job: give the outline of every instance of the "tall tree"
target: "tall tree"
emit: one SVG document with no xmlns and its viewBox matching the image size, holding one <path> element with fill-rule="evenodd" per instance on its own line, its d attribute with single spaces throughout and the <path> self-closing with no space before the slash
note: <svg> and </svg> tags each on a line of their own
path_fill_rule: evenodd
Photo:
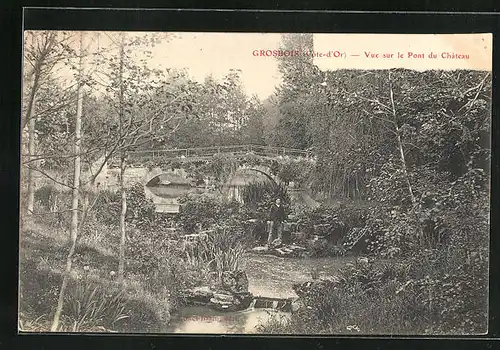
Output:
<svg viewBox="0 0 500 350">
<path fill-rule="evenodd" d="M 62 284 L 59 295 L 58 302 L 51 327 L 51 331 L 55 331 L 58 329 L 60 317 L 63 309 L 64 299 L 65 293 L 70 275 L 72 264 L 72 259 L 75 251 L 78 234 L 79 204 L 80 188 L 81 159 L 80 155 L 81 137 L 82 108 L 83 104 L 83 58 L 85 54 L 83 48 L 84 34 L 80 31 L 80 46 L 79 57 L 78 80 L 78 88 L 77 109 L 75 119 L 74 154 L 74 174 L 72 194 L 72 215 L 70 235 L 70 249 L 67 256 L 65 271 Z"/>
<path fill-rule="evenodd" d="M 35 162 L 35 136 L 37 105 L 37 95 L 42 85 L 49 79 L 50 75 L 56 64 L 60 62 L 63 57 L 63 48 L 68 38 L 64 33 L 59 34 L 53 31 L 44 31 L 40 32 L 28 31 L 25 32 L 24 51 L 24 78 L 25 92 L 27 107 L 24 109 L 25 113 L 21 120 L 21 130 L 28 124 L 28 161 Z M 27 215 L 32 214 L 34 209 L 34 193 L 35 189 L 34 178 L 34 167 L 30 166 L 28 169 L 27 179 L 28 183 L 27 196 Z"/>
<path fill-rule="evenodd" d="M 277 90 L 276 95 L 279 108 L 279 118 L 276 138 L 279 144 L 286 147 L 306 149 L 311 146 L 310 137 L 307 127 L 308 122 L 311 111 L 309 110 L 311 98 L 311 90 L 315 90 L 315 85 L 321 81 L 317 79 L 321 79 L 317 68 L 313 64 L 313 60 L 312 55 L 306 54 L 313 50 L 313 38 L 312 34 L 283 34 L 280 49 L 298 51 L 299 55 L 277 57 L 279 70 L 282 76 L 283 82 Z"/>
<path fill-rule="evenodd" d="M 192 81 L 179 85 L 183 88 L 172 90 L 165 82 L 164 72 L 149 68 L 146 62 L 140 62 L 132 56 L 135 49 L 147 47 L 155 38 L 150 35 L 131 35 L 123 33 L 116 35 L 110 35 L 110 39 L 116 44 L 117 54 L 108 58 L 110 84 L 107 88 L 106 98 L 112 107 L 113 115 L 108 122 L 111 127 L 108 135 L 112 140 L 107 148 L 107 152 L 101 160 L 101 164 L 91 179 L 93 180 L 107 161 L 113 158 L 118 158 L 120 166 L 120 186 L 121 200 L 118 280 L 123 281 L 125 274 L 125 258 L 127 231 L 126 221 L 127 207 L 127 191 L 125 181 L 125 176 L 129 156 L 131 152 L 138 150 L 144 145 L 154 142 L 168 142 L 169 135 L 175 132 L 186 115 L 186 107 L 193 103 L 193 97 L 192 90 L 198 86 Z"/>
<path fill-rule="evenodd" d="M 122 148 L 119 155 L 120 161 L 120 183 L 121 201 L 120 224 L 120 241 L 118 275 L 119 281 L 123 281 L 124 275 L 125 253 L 126 227 L 125 224 L 125 220 L 127 208 L 127 200 L 126 191 L 124 183 L 124 178 L 126 167 L 126 149 Z M 124 125 L 125 122 L 124 117 L 124 85 L 123 80 L 125 42 L 125 34 L 121 33 L 120 35 L 118 83 L 119 94 L 118 99 L 119 108 L 118 115 L 118 124 L 119 126 L 118 131 L 120 135 L 123 135 Z"/>
</svg>

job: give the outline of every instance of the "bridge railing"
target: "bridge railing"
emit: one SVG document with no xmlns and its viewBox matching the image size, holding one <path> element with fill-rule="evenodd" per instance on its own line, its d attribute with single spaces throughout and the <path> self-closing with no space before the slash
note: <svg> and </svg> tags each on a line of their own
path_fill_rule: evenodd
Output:
<svg viewBox="0 0 500 350">
<path fill-rule="evenodd" d="M 308 157 L 312 156 L 311 152 L 303 150 L 259 145 L 233 145 L 229 146 L 222 146 L 200 147 L 177 149 L 160 149 L 133 151 L 128 153 L 130 159 L 154 158 L 173 159 L 193 158 L 202 157 L 200 158 L 211 157 L 220 153 L 236 155 L 240 155 L 252 153 L 262 156 L 281 156 L 304 157 Z"/>
</svg>

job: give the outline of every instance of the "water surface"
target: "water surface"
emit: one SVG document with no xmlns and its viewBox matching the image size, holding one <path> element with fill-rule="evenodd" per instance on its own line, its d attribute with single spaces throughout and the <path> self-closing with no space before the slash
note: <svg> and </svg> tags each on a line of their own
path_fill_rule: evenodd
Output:
<svg viewBox="0 0 500 350">
<path fill-rule="evenodd" d="M 220 312 L 204 307 L 186 307 L 179 310 L 172 318 L 164 333 L 193 333 L 234 334 L 254 334 L 258 332 L 258 326 L 263 323 L 274 317 L 282 318 L 288 318 L 290 314 L 283 312 L 270 309 L 255 309 L 251 308 L 246 310 L 235 312 Z"/>
</svg>

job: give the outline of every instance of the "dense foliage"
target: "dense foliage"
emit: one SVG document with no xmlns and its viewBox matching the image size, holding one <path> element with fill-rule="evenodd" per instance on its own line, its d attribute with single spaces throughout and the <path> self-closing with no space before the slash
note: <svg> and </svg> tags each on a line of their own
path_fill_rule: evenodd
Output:
<svg viewBox="0 0 500 350">
<path fill-rule="evenodd" d="M 193 233 L 196 229 L 205 230 L 216 224 L 230 219 L 235 216 L 239 215 L 242 209 L 239 203 L 233 200 L 229 201 L 210 194 L 188 194 L 180 198 L 179 202 L 181 206 L 178 214 L 175 218 L 176 221 L 186 233 Z"/>
<path fill-rule="evenodd" d="M 295 327 L 304 331 L 345 332 L 347 326 L 358 325 L 362 332 L 373 333 L 390 330 L 397 333 L 419 332 L 438 333 L 474 333 L 486 331 L 487 278 L 489 227 L 489 176 L 491 93 L 491 73 L 479 71 L 447 71 L 431 70 L 422 72 L 399 69 L 376 71 L 342 70 L 321 72 L 306 62 L 301 62 L 301 67 L 281 65 L 283 72 L 288 77 L 276 97 L 278 108 L 284 111 L 276 133 L 294 135 L 301 138 L 294 143 L 303 148 L 312 147 L 318 160 L 312 176 L 312 189 L 323 198 L 333 197 L 345 200 L 366 200 L 376 204 L 365 209 L 362 219 L 355 224 L 367 241 L 367 252 L 378 261 L 382 258 L 405 263 L 410 272 L 391 279 L 375 278 L 374 282 L 355 280 L 364 274 L 379 274 L 377 263 L 357 266 L 343 273 L 350 286 L 340 284 L 332 293 L 329 287 L 320 292 L 309 305 L 313 309 L 297 316 Z M 312 213 L 303 215 L 301 219 L 306 228 L 325 228 L 328 233 L 348 226 L 336 211 L 321 208 Z M 307 117 L 299 120 L 305 105 L 309 107 Z M 304 38 L 292 36 L 286 40 L 300 42 Z M 309 73 L 301 76 L 305 68 Z"/>
</svg>

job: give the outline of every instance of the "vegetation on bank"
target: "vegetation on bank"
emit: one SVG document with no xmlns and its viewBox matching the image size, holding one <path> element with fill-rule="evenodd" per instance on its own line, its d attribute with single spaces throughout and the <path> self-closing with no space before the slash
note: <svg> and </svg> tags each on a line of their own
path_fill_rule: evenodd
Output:
<svg viewBox="0 0 500 350">
<path fill-rule="evenodd" d="M 280 68 L 285 77 L 283 87 L 275 96 L 279 116 L 274 140 L 289 147 L 312 148 L 318 160 L 311 182 L 312 190 L 325 198 L 371 202 L 376 205 L 366 207 L 358 223 L 363 231 L 366 250 L 375 262 L 385 259 L 392 259 L 398 262 L 389 268 L 402 272 L 381 270 L 374 264 L 355 265 L 341 273 L 341 281 L 334 286 L 318 287 L 304 301 L 307 307 L 292 317 L 291 324 L 273 323 L 264 328 L 263 332 L 284 332 L 359 333 L 434 334 L 477 334 L 487 332 L 488 312 L 489 196 L 491 101 L 491 73 L 480 71 L 417 71 L 398 69 L 379 71 L 348 70 L 321 72 L 311 62 L 282 58 Z M 330 232 L 342 232 L 344 227 L 336 224 L 335 213 L 327 214 L 318 209 L 317 217 Z M 305 35 L 289 36 L 283 42 L 284 47 L 313 44 Z"/>
<path fill-rule="evenodd" d="M 264 233 L 270 203 L 280 196 L 297 231 L 296 240 L 307 246 L 310 256 L 335 256 L 347 254 L 353 246 L 369 258 L 345 267 L 339 274 L 324 282 L 313 276 L 313 282 L 300 293 L 301 308 L 289 321 L 275 320 L 261 327 L 264 333 L 462 334 L 485 333 L 487 326 L 491 96 L 491 72 L 472 71 L 415 71 L 400 69 L 373 71 L 345 70 L 322 72 L 309 59 L 279 58 L 283 82 L 271 99 L 262 103 L 245 95 L 238 72 L 232 70 L 219 82 L 209 76 L 201 85 L 183 72 L 158 72 L 131 60 L 125 50 L 143 48 L 156 40 L 148 35 L 133 37 L 120 33 L 111 52 L 94 52 L 88 66 L 106 66 L 111 74 L 108 88 L 101 94 L 91 93 L 98 82 L 83 73 L 84 45 L 78 52 L 64 44 L 71 34 L 29 33 L 25 53 L 34 70 L 26 69 L 23 126 L 20 329 L 29 330 L 67 330 L 148 331 L 168 322 L 170 313 L 180 305 L 180 290 L 220 280 L 221 272 L 239 270 L 242 252 Z M 182 197 L 180 214 L 173 218 L 156 213 L 140 185 L 128 189 L 121 180 L 119 193 L 96 190 L 96 176 L 113 156 L 120 161 L 120 180 L 131 165 L 127 154 L 141 149 L 236 144 L 244 142 L 307 150 L 314 155 L 314 162 L 283 159 L 261 163 L 253 154 L 243 158 L 243 164 L 267 165 L 282 184 L 268 181 L 247 186 L 242 192 L 243 203 L 224 199 L 220 192 Z M 188 171 L 195 180 L 214 177 L 220 190 L 240 163 L 230 156 L 215 156 L 211 162 L 193 163 Z M 296 182 L 325 204 L 313 209 L 291 206 L 286 183 Z M 77 67 L 76 89 L 63 87 L 51 70 L 64 62 Z M 284 48 L 310 48 L 313 39 L 309 34 L 283 35 Z M 35 172 L 54 185 L 35 189 Z M 190 243 L 180 238 L 202 232 L 208 239 Z M 160 157 L 148 165 L 165 165 Z M 56 184 L 68 191 L 55 190 Z"/>
<path fill-rule="evenodd" d="M 205 201 L 200 202 L 201 196 L 192 196 L 182 216 L 176 218 L 155 212 L 152 201 L 146 199 L 142 185 L 137 184 L 128 191 L 127 226 L 126 274 L 123 283 L 117 280 L 120 198 L 119 192 L 103 191 L 93 194 L 91 200 L 94 204 L 93 210 L 86 218 L 74 255 L 71 274 L 65 295 L 64 306 L 58 331 L 157 332 L 167 325 L 171 315 L 183 302 L 183 291 L 194 286 L 220 284 L 223 271 L 241 271 L 241 258 L 250 243 L 240 216 L 242 208 L 237 202 L 223 201 L 215 196 L 208 196 Z M 70 213 L 51 212 L 53 198 L 57 197 L 59 205 L 63 206 L 65 200 L 69 201 L 69 193 L 59 192 L 53 187 L 42 187 L 36 193 L 36 211 L 47 213 L 32 221 L 25 218 L 21 233 L 20 310 L 20 329 L 26 331 L 48 331 L 57 302 L 57 297 L 64 273 L 63 268 L 68 246 L 67 236 Z M 212 229 L 205 239 L 186 240 L 182 236 L 198 231 L 202 228 Z M 193 221 L 198 230 L 194 231 L 192 226 L 180 224 Z"/>
</svg>

